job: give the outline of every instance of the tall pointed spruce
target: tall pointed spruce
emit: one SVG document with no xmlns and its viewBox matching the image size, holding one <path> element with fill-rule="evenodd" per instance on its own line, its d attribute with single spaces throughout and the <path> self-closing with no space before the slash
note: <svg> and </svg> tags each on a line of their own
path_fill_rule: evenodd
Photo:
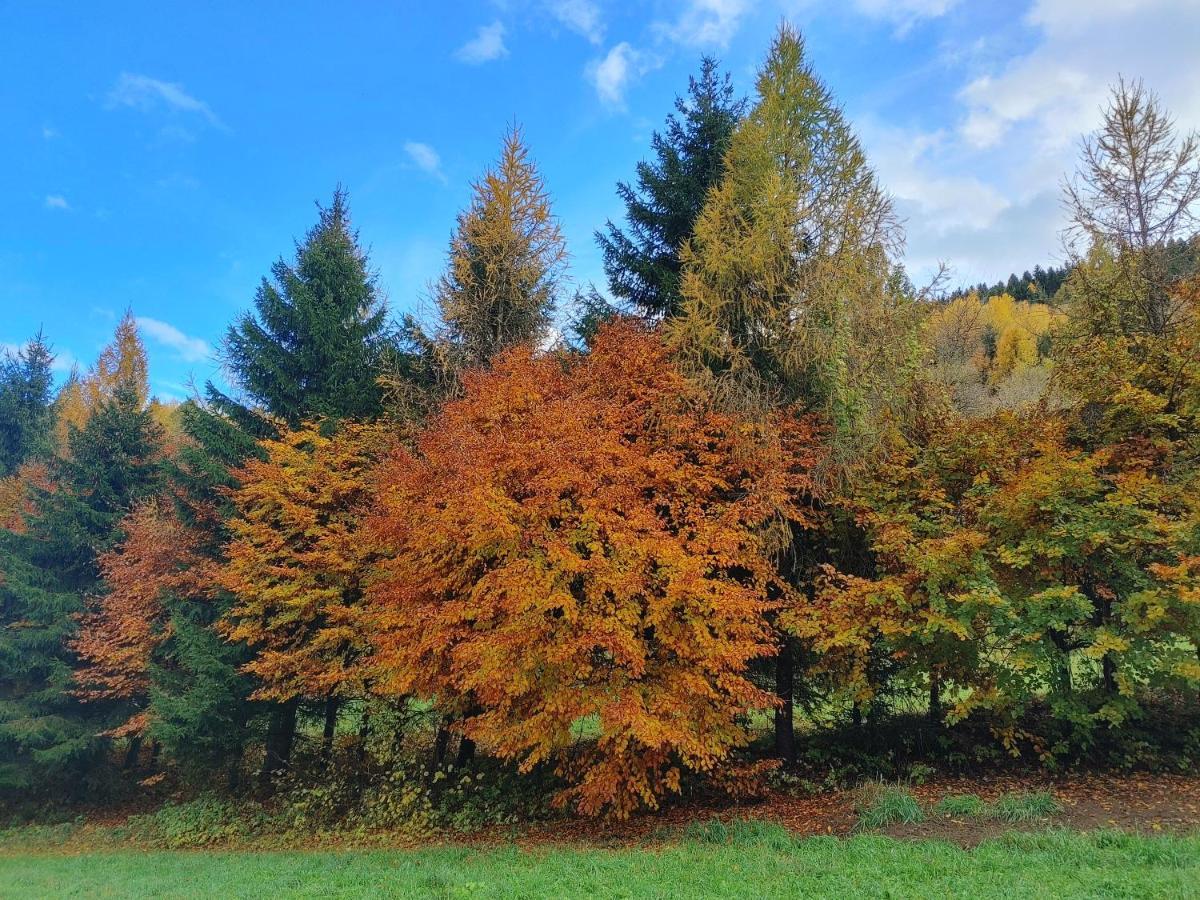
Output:
<svg viewBox="0 0 1200 900">
<path fill-rule="evenodd" d="M 226 333 L 223 360 L 233 380 L 254 408 L 251 413 L 209 384 L 209 393 L 219 407 L 263 434 L 268 431 L 263 415 L 283 421 L 291 429 L 303 421 L 319 417 L 369 419 L 380 412 L 381 396 L 376 380 L 384 341 L 386 311 L 367 258 L 351 224 L 347 193 L 339 187 L 329 207 L 319 207 L 319 221 L 297 247 L 295 263 L 278 260 L 272 268 L 272 278 L 264 278 L 254 299 L 255 312 L 246 312 Z"/>
<path fill-rule="evenodd" d="M 627 209 L 625 231 L 610 221 L 596 237 L 604 256 L 604 266 L 612 294 L 647 316 L 669 317 L 677 314 L 682 306 L 680 249 L 691 234 L 709 191 L 724 173 L 724 159 L 733 133 L 745 109 L 745 100 L 736 98 L 728 75 L 720 76 L 716 59 L 703 57 L 700 78 L 690 77 L 687 98 L 676 97 L 675 112 L 667 116 L 665 133 L 655 132 L 651 141 L 656 160 L 638 162 L 636 186 L 622 182 L 616 188 Z"/>
<path fill-rule="evenodd" d="M 100 746 L 96 736 L 108 723 L 104 705 L 84 707 L 71 691 L 74 654 L 68 645 L 86 597 L 101 586 L 97 555 L 120 539 L 119 522 L 135 503 L 153 493 L 158 483 L 158 430 L 141 399 L 145 392 L 135 377 L 120 379 L 109 397 L 104 398 L 83 429 L 71 431 L 67 455 L 52 461 L 53 490 L 38 490 L 35 509 L 22 533 L 0 532 L 0 751 L 0 787 L 30 787 L 60 784 L 75 790 Z"/>
</svg>

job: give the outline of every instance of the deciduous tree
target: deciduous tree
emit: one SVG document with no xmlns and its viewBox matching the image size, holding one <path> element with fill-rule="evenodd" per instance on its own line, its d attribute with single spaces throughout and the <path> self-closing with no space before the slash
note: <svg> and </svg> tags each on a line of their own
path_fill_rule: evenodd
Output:
<svg viewBox="0 0 1200 900">
<path fill-rule="evenodd" d="M 496 358 L 491 369 L 466 375 L 464 397 L 448 404 L 419 439 L 416 452 L 399 448 L 382 466 L 378 507 L 371 525 L 384 560 L 365 607 L 376 649 L 371 669 L 383 693 L 434 697 L 464 714 L 463 733 L 502 757 L 519 759 L 524 770 L 551 760 L 573 784 L 562 799 L 588 814 L 607 809 L 622 816 L 677 789 L 683 770 L 709 772 L 749 739 L 740 716 L 773 701 L 747 678 L 746 665 L 773 650 L 766 613 L 789 598 L 764 549 L 764 524 L 778 513 L 804 518 L 792 505 L 817 454 L 812 425 L 783 414 L 756 421 L 710 410 L 704 393 L 682 376 L 657 335 L 620 321 L 601 330 L 588 356 L 536 355 L 525 345 Z M 582 721 L 596 722 L 598 740 L 574 754 Z"/>
</svg>

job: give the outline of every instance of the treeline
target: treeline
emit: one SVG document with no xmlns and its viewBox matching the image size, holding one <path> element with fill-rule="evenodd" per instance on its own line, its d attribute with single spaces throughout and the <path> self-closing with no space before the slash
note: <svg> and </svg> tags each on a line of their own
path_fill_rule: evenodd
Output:
<svg viewBox="0 0 1200 900">
<path fill-rule="evenodd" d="M 149 399 L 145 356 L 130 315 L 92 369 L 53 391 L 52 350 L 40 336 L 4 364 L 0 506 L 0 787 L 9 797 L 82 796 L 121 768 L 129 782 L 189 777 L 262 792 L 297 770 L 297 734 L 314 735 L 311 779 L 338 783 L 321 802 L 370 803 L 484 756 L 556 778 L 558 802 L 583 813 L 630 814 L 697 782 L 736 793 L 799 753 L 796 722 L 874 721 L 915 697 L 934 728 L 978 726 L 1006 752 L 1046 761 L 1079 757 L 1176 696 L 1193 706 L 1200 681 L 1200 424 L 1200 282 L 1161 265 L 1163 249 L 1190 234 L 1200 181 L 1194 142 L 1176 136 L 1156 98 L 1139 84 L 1119 84 L 1071 191 L 1076 253 L 1051 309 L 1012 298 L 928 304 L 898 263 L 903 238 L 891 202 L 834 99 L 809 66 L 799 34 L 782 26 L 745 102 L 708 60 L 630 183 L 618 186 L 628 215 L 599 231 L 611 300 L 594 289 L 568 296 L 567 251 L 545 186 L 516 129 L 457 220 L 431 323 L 390 322 L 340 189 L 291 259 L 278 261 L 222 344 L 233 388 L 168 408 Z M 773 718 L 773 747 L 750 751 L 756 719 Z M 570 312 L 575 336 L 555 341 L 553 325 Z M 1149 172 L 1142 161 L 1148 143 L 1164 166 Z"/>
<path fill-rule="evenodd" d="M 1070 275 L 1070 268 L 1050 266 L 1048 269 L 1036 264 L 1032 272 L 1027 270 L 1020 274 L 1012 273 L 1006 281 L 999 281 L 992 285 L 982 282 L 973 286 L 959 288 L 949 293 L 945 299 L 953 300 L 973 295 L 983 301 L 995 296 L 1008 295 L 1018 301 L 1047 303 L 1051 302 Z"/>
</svg>

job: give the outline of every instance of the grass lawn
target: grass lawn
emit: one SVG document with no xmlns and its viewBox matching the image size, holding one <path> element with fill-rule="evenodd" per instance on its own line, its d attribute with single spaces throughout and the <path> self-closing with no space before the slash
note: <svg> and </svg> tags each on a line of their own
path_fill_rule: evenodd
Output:
<svg viewBox="0 0 1200 900">
<path fill-rule="evenodd" d="M 1200 897 L 1200 837 L 1140 837 L 1116 833 L 1081 834 L 1062 832 L 1010 835 L 967 851 L 941 842 L 905 842 L 878 836 L 794 838 L 779 826 L 749 822 L 729 828 L 696 827 L 680 842 L 633 849 L 545 849 L 441 847 L 420 850 L 280 852 L 116 851 L 69 855 L 39 852 L 0 855 L 0 897 L 82 897 L 231 898 L 342 897 L 667 898 L 682 900 L 699 897 L 1005 897 Z"/>
</svg>

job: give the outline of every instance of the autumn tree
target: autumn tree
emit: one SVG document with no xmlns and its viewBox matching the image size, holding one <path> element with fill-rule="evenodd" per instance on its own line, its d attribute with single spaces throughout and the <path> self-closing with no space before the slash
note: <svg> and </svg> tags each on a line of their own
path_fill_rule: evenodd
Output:
<svg viewBox="0 0 1200 900">
<path fill-rule="evenodd" d="M 473 197 L 469 208 L 460 213 L 450 243 L 446 270 L 436 284 L 434 295 L 439 319 L 435 333 L 429 334 L 411 317 L 406 318 L 405 329 L 408 340 L 421 363 L 419 372 L 408 374 L 425 396 L 412 398 L 421 407 L 456 390 L 458 374 L 465 369 L 486 362 L 496 354 L 516 344 L 546 339 L 565 273 L 567 252 L 558 221 L 551 210 L 550 195 L 517 127 L 505 135 L 499 162 L 472 185 Z"/>
<path fill-rule="evenodd" d="M 731 139 L 723 180 L 711 193 L 683 255 L 683 313 L 672 325 L 673 344 L 695 370 L 709 373 L 720 391 L 741 404 L 799 403 L 824 412 L 836 428 L 834 438 L 848 446 L 865 421 L 867 405 L 887 391 L 875 390 L 915 350 L 896 309 L 905 305 L 888 255 L 898 247 L 900 235 L 893 209 L 843 114 L 806 60 L 801 36 L 784 24 L 759 72 L 752 109 Z"/>
<path fill-rule="evenodd" d="M 235 598 L 224 619 L 223 628 L 230 639 L 248 644 L 254 653 L 243 669 L 257 679 L 256 697 L 294 706 L 307 697 L 325 702 L 325 755 L 328 759 L 341 701 L 364 696 L 364 681 L 356 665 L 366 646 L 358 615 L 374 554 L 370 544 L 357 530 L 373 485 L 368 470 L 383 446 L 383 433 L 374 426 L 347 424 L 330 437 L 317 425 L 307 425 L 264 444 L 265 460 L 252 459 L 234 474 L 239 483 L 231 498 L 237 514 L 229 523 L 231 538 L 219 582 Z M 264 778 L 288 763 L 290 734 L 282 734 L 268 747 Z"/>
<path fill-rule="evenodd" d="M 138 404 L 146 405 L 150 398 L 147 357 L 132 310 L 127 310 L 117 325 L 112 341 L 104 347 L 83 383 L 88 407 L 95 408 L 103 401 L 111 398 L 120 387 L 134 389 Z"/>
<path fill-rule="evenodd" d="M 494 360 L 492 369 L 466 375 L 463 398 L 448 403 L 411 450 L 399 448 L 381 465 L 378 506 L 371 525 L 382 555 L 380 576 L 368 590 L 365 609 L 376 650 L 370 668 L 383 694 L 424 696 L 459 707 L 463 735 L 527 770 L 547 760 L 572 780 L 563 799 L 589 815 L 606 809 L 623 816 L 678 789 L 683 771 L 709 772 L 749 739 L 741 715 L 773 701 L 746 678 L 746 664 L 773 651 L 765 614 L 787 594 L 764 553 L 764 522 L 780 512 L 802 517 L 791 505 L 816 457 L 811 424 L 782 415 L 755 422 L 709 409 L 709 399 L 673 365 L 659 337 L 623 321 L 600 330 L 591 354 L 562 357 L 517 346 Z M 576 724 L 592 716 L 600 737 L 576 755 Z"/>
<path fill-rule="evenodd" d="M 682 314 L 667 323 L 668 340 L 689 373 L 708 387 L 726 407 L 756 413 L 796 405 L 826 418 L 831 449 L 821 479 L 824 484 L 837 483 L 854 464 L 862 462 L 888 406 L 901 406 L 907 393 L 904 383 L 920 356 L 916 314 L 906 285 L 890 259 L 901 240 L 894 213 L 845 117 L 807 61 L 801 36 L 784 24 L 758 74 L 752 108 L 732 136 L 721 181 L 712 189 L 683 253 Z M 776 689 L 782 702 L 777 717 L 777 752 L 787 760 L 794 755 L 791 706 L 794 689 L 793 646 L 785 641 L 776 662 Z M 815 565 L 828 555 L 820 535 L 798 533 L 780 562 L 796 585 L 810 578 Z"/>
<path fill-rule="evenodd" d="M 716 59 L 703 57 L 699 78 L 689 77 L 687 98 L 676 97 L 674 113 L 668 115 L 664 132 L 655 132 L 650 140 L 655 159 L 637 163 L 636 185 L 620 182 L 616 190 L 626 208 L 624 230 L 611 222 L 595 236 L 604 256 L 604 266 L 612 295 L 643 315 L 666 318 L 678 314 L 682 305 L 680 249 L 691 234 L 709 192 L 724 172 L 724 158 L 731 136 L 745 110 L 745 101 L 736 98 L 728 75 L 721 77 Z"/>
<path fill-rule="evenodd" d="M 1114 304 L 1123 330 L 1135 329 L 1158 335 L 1171 327 L 1177 314 L 1171 303 L 1170 285 L 1176 274 L 1172 272 L 1171 245 L 1176 239 L 1193 239 L 1200 191 L 1200 138 L 1193 132 L 1181 136 L 1157 96 L 1140 81 L 1121 80 L 1114 86 L 1099 129 L 1083 141 L 1080 165 L 1074 178 L 1065 184 L 1066 205 L 1072 217 L 1067 246 L 1077 261 L 1093 248 L 1111 255 L 1117 278 L 1105 288 L 1101 283 L 1082 285 L 1084 297 Z M 1074 282 L 1087 281 L 1088 269 L 1084 267 L 1072 275 Z"/>
<path fill-rule="evenodd" d="M 128 761 L 135 759 L 147 723 L 152 683 L 152 666 L 157 651 L 170 636 L 171 623 L 164 595 L 170 593 L 199 597 L 211 594 L 214 571 L 200 552 L 200 536 L 178 519 L 173 509 L 158 500 L 149 500 L 135 507 L 121 522 L 122 541 L 97 557 L 103 588 L 91 598 L 70 646 L 79 661 L 74 673 L 76 695 L 88 702 L 111 701 L 126 719 L 108 733 L 131 738 Z"/>
</svg>

